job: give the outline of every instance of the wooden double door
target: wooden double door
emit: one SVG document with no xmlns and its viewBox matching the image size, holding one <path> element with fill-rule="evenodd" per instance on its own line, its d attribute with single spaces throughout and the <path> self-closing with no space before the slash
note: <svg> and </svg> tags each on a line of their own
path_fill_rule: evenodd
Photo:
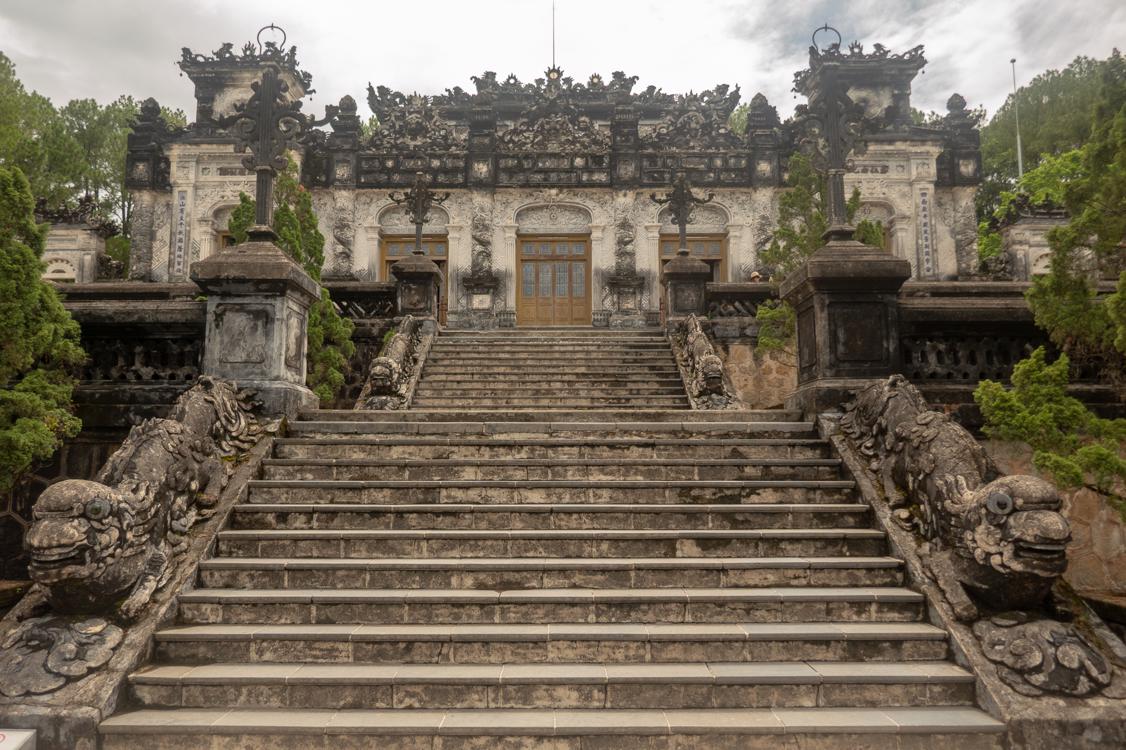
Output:
<svg viewBox="0 0 1126 750">
<path fill-rule="evenodd" d="M 591 325 L 592 321 L 590 241 L 588 236 L 518 237 L 517 260 L 517 326 L 533 326 Z"/>
</svg>

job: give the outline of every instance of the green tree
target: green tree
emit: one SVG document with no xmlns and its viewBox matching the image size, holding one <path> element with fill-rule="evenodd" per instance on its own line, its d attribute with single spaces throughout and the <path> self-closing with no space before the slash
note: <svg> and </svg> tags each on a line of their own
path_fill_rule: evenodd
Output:
<svg viewBox="0 0 1126 750">
<path fill-rule="evenodd" d="M 986 220 L 997 207 L 1003 190 L 1013 192 L 1017 178 L 1016 135 L 1016 109 L 1019 105 L 1022 147 L 1026 170 L 1034 169 L 1045 155 L 1056 155 L 1079 148 L 1088 140 L 1091 132 L 1090 112 L 1099 95 L 1101 74 L 1109 61 L 1078 57 L 1062 70 L 1046 70 L 1012 94 L 981 130 L 982 170 L 983 182 L 977 196 L 978 219 Z"/>
<path fill-rule="evenodd" d="M 20 169 L 0 166 L 0 319 L 5 323 L 0 329 L 0 491 L 10 488 L 35 462 L 49 459 L 64 438 L 75 436 L 82 426 L 70 409 L 75 380 L 73 372 L 86 358 L 79 344 L 79 328 L 64 309 L 53 287 L 41 279 L 46 227 L 34 224 L 34 201 L 28 181 Z"/>
<path fill-rule="evenodd" d="M 1036 205 L 1051 203 L 1061 207 L 1065 201 L 1065 192 L 1068 185 L 1086 176 L 1082 149 L 1074 149 L 1057 155 L 1044 154 L 1036 167 L 1028 171 L 1017 181 L 1012 191 L 1003 190 L 998 197 L 997 204 L 989 219 L 978 223 L 978 256 L 981 261 L 1001 254 L 1001 238 L 998 225 L 1005 220 L 1015 218 L 1018 200 L 1023 196 Z"/>
<path fill-rule="evenodd" d="M 351 340 L 353 325 L 351 321 L 340 316 L 332 303 L 328 290 L 321 287 L 321 299 L 310 307 L 307 337 L 307 384 L 325 404 L 331 403 L 344 383 L 344 371 L 355 350 Z M 272 227 L 278 236 L 278 245 L 298 263 L 319 283 L 324 259 L 324 236 L 319 230 L 309 191 L 298 183 L 296 165 L 291 160 L 287 169 L 278 177 L 275 189 L 275 208 Z M 246 242 L 248 229 L 254 224 L 255 201 L 246 194 L 240 194 L 240 203 L 232 212 L 228 226 L 237 243 Z"/>
<path fill-rule="evenodd" d="M 1069 360 L 1064 353 L 1053 363 L 1047 363 L 1044 346 L 1014 367 L 1011 390 L 990 380 L 981 381 L 973 395 L 985 419 L 984 431 L 990 437 L 1027 443 L 1033 448 L 1033 464 L 1063 489 L 1086 487 L 1117 501 L 1119 508 L 1124 508 L 1121 487 L 1126 475 L 1126 419 L 1103 419 L 1094 414 L 1080 401 L 1067 395 Z"/>
<path fill-rule="evenodd" d="M 828 228 L 828 208 L 825 202 L 827 184 L 825 176 L 814 168 L 809 158 L 801 153 L 790 157 L 788 168 L 788 188 L 779 199 L 779 218 L 770 245 L 760 253 L 760 261 L 768 269 L 771 282 L 776 285 L 803 264 L 807 258 L 824 245 L 823 235 Z M 759 329 L 758 347 L 766 350 L 785 348 L 793 338 L 795 323 L 794 311 L 781 300 L 771 300 L 760 306 L 756 312 Z M 855 237 L 859 241 L 879 247 L 884 247 L 883 223 L 864 220 L 857 225 Z M 846 219 L 852 222 L 860 205 L 861 197 L 858 189 L 854 189 L 846 204 Z"/>
<path fill-rule="evenodd" d="M 58 204 L 75 197 L 75 187 L 84 168 L 81 146 L 68 130 L 63 119 L 48 99 L 34 92 L 28 92 L 16 75 L 15 65 L 0 52 L 0 166 L 19 168 L 29 182 L 34 196 Z"/>
<path fill-rule="evenodd" d="M 1027 296 L 1038 326 L 1046 330 L 1051 340 L 1074 360 L 1099 364 L 1107 374 L 1120 379 L 1126 367 L 1126 347 L 1119 346 L 1126 338 L 1116 316 L 1126 291 L 1126 258 L 1121 246 L 1126 237 L 1126 62 L 1117 51 L 1102 66 L 1100 92 L 1091 116 L 1090 139 L 1078 152 L 1072 178 L 1061 183 L 1062 203 L 1070 215 L 1069 222 L 1048 232 L 1051 249 L 1048 273 L 1035 279 Z M 1118 279 L 1118 291 L 1109 301 L 1097 298 L 1096 280 L 1108 276 Z"/>
<path fill-rule="evenodd" d="M 745 102 L 738 105 L 729 115 L 728 126 L 732 132 L 742 135 L 746 133 L 748 125 L 748 118 L 750 107 L 748 103 Z"/>
</svg>

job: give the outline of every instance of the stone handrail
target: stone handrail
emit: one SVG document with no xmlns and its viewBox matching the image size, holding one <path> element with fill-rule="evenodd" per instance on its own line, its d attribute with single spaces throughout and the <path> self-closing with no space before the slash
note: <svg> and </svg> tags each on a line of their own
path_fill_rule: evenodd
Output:
<svg viewBox="0 0 1126 750">
<path fill-rule="evenodd" d="M 321 283 L 329 292 L 332 300 L 339 313 L 354 320 L 361 319 L 389 319 L 397 316 L 396 286 L 394 282 L 369 282 L 342 280 L 326 280 Z"/>
<path fill-rule="evenodd" d="M 984 657 L 995 663 L 1000 680 L 1021 695 L 1059 694 L 1078 697 L 1098 694 L 1116 683 L 1113 693 L 1121 694 L 1126 686 L 1106 656 L 1126 649 L 1115 637 L 1104 643 L 1060 613 L 1065 607 L 1054 591 L 1068 564 L 1066 552 L 1072 534 L 1057 489 L 1050 483 L 1035 476 L 1002 474 L 974 436 L 944 413 L 931 410 L 919 390 L 898 374 L 859 390 L 838 424 L 844 440 L 838 444 L 851 471 L 864 474 L 862 486 L 882 490 L 877 515 L 911 535 L 912 553 L 918 556 L 940 593 L 943 605 L 978 638 Z"/>
<path fill-rule="evenodd" d="M 710 282 L 705 287 L 705 305 L 708 318 L 712 320 L 723 318 L 742 317 L 755 317 L 759 304 L 778 296 L 769 283 L 763 282 L 746 282 L 732 283 Z"/>
<path fill-rule="evenodd" d="M 367 368 L 365 382 L 353 409 L 386 410 L 406 409 L 409 405 L 424 363 L 435 334 L 435 327 L 432 320 L 422 319 L 407 314 L 401 321 L 384 346 L 378 357 L 372 360 Z"/>
<path fill-rule="evenodd" d="M 108 663 L 130 626 L 147 611 L 154 596 L 177 573 L 180 561 L 192 545 L 192 526 L 214 515 L 239 459 L 268 433 L 252 414 L 250 396 L 231 383 L 203 376 L 175 402 L 168 418 L 147 420 L 134 427 L 93 480 L 66 479 L 49 486 L 36 501 L 25 543 L 30 555 L 29 575 L 35 586 L 0 627 L 0 695 L 12 697 L 50 693 Z"/>
<path fill-rule="evenodd" d="M 703 329 L 699 319 L 694 315 L 690 315 L 677 323 L 671 332 L 670 339 L 680 372 L 693 408 L 703 410 L 734 409 L 740 408 L 740 403 L 725 374 L 722 360 L 717 354 L 707 334 Z"/>
</svg>

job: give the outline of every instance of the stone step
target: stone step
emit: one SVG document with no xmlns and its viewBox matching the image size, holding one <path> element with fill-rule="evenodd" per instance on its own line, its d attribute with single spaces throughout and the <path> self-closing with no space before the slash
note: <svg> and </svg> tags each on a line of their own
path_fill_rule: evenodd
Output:
<svg viewBox="0 0 1126 750">
<path fill-rule="evenodd" d="M 455 503 L 671 503 L 834 503 L 851 500 L 855 483 L 851 480 L 770 480 L 649 481 L 645 480 L 511 480 L 411 480 L 407 481 L 279 480 L 253 480 L 248 483 L 248 500 L 253 503 L 363 503 L 386 504 Z"/>
<path fill-rule="evenodd" d="M 622 398 L 673 397 L 684 398 L 685 392 L 682 384 L 674 384 L 665 386 L 605 385 L 573 384 L 557 387 L 523 386 L 483 382 L 477 383 L 459 383 L 423 381 L 415 392 L 415 399 L 441 397 L 468 399 L 465 406 L 471 406 L 473 398 L 485 398 L 494 399 L 504 397 L 521 401 L 540 401 L 543 397 L 556 398 L 561 397 L 561 389 L 565 389 L 565 395 L 585 398 Z"/>
<path fill-rule="evenodd" d="M 200 581 L 206 588 L 323 588 L 535 589 L 574 586 L 606 588 L 656 588 L 692 586 L 721 588 L 756 586 L 895 586 L 903 584 L 902 562 L 890 557 L 674 558 L 470 558 L 406 559 L 368 558 L 263 558 L 219 557 L 200 562 Z"/>
<path fill-rule="evenodd" d="M 549 340 L 527 339 L 519 341 L 507 342 L 472 340 L 450 340 L 439 337 L 432 344 L 431 352 L 466 353 L 483 353 L 503 352 L 507 354 L 528 352 L 539 354 L 543 353 L 566 352 L 618 353 L 648 352 L 659 353 L 671 357 L 672 353 L 668 341 L 656 338 L 621 339 L 610 343 L 597 340 Z"/>
<path fill-rule="evenodd" d="M 928 706 L 973 704 L 973 675 L 949 662 L 888 662 L 873 664 L 850 662 L 757 662 L 552 664 L 534 663 L 486 664 L 308 664 L 291 662 L 270 664 L 218 663 L 195 666 L 178 664 L 149 666 L 129 676 L 132 698 L 142 707 L 199 708 L 462 709 L 532 709 L 546 706 L 571 709 L 627 709 Z"/>
<path fill-rule="evenodd" d="M 868 505 L 853 503 L 819 504 L 567 504 L 559 503 L 523 504 L 418 504 L 398 505 L 334 504 L 313 502 L 305 504 L 246 503 L 235 506 L 231 520 L 231 529 L 468 529 L 529 530 L 618 529 L 653 530 L 801 528 L 862 528 L 870 525 Z"/>
<path fill-rule="evenodd" d="M 607 406 L 644 409 L 659 408 L 690 408 L 687 395 L 658 396 L 602 395 L 564 394 L 555 396 L 530 396 L 524 395 L 508 396 L 467 396 L 463 395 L 435 396 L 416 395 L 411 404 L 412 408 L 444 409 L 450 406 L 487 409 L 495 408 L 508 409 L 541 409 L 546 407 L 571 408 L 599 408 Z"/>
<path fill-rule="evenodd" d="M 391 411 L 347 410 L 315 410 L 300 412 L 299 422 L 459 422 L 486 421 L 492 423 L 597 423 L 597 430 L 613 432 L 624 422 L 634 429 L 640 429 L 642 424 L 650 425 L 659 433 L 672 429 L 665 423 L 686 424 L 734 423 L 739 424 L 794 423 L 803 421 L 800 411 L 778 409 L 754 410 L 683 411 L 658 409 L 639 414 L 634 411 L 624 412 L 610 408 L 602 410 L 585 410 L 568 413 L 552 409 L 539 413 L 522 411 L 512 413 L 511 417 L 493 412 L 483 416 L 479 411 L 454 409 L 442 411 L 419 413 L 412 410 Z M 811 428 L 813 422 L 806 422 Z"/>
<path fill-rule="evenodd" d="M 263 463 L 263 478 L 282 480 L 396 480 L 424 479 L 513 480 L 728 480 L 753 479 L 837 479 L 840 475 L 840 459 L 581 459 L 571 458 L 549 459 L 407 459 L 401 458 L 307 459 L 266 459 Z"/>
<path fill-rule="evenodd" d="M 725 440 L 703 437 L 695 439 L 667 438 L 601 438 L 594 436 L 579 438 L 554 438 L 532 437 L 513 439 L 491 437 L 386 435 L 324 438 L 279 438 L 275 440 L 275 455 L 280 458 L 337 460 L 374 458 L 403 459 L 563 459 L 567 458 L 628 460 L 643 459 L 659 459 L 672 455 L 688 460 L 706 460 L 710 458 L 783 459 L 827 458 L 830 454 L 829 443 L 816 438 L 732 439 Z"/>
<path fill-rule="evenodd" d="M 532 366 L 540 363 L 553 362 L 568 364 L 584 363 L 589 366 L 594 365 L 604 366 L 609 365 L 631 366 L 652 363 L 666 366 L 675 361 L 671 351 L 644 349 L 633 350 L 596 348 L 588 350 L 570 352 L 549 348 L 525 351 L 510 351 L 504 347 L 489 347 L 476 352 L 470 351 L 444 350 L 432 351 L 426 361 L 426 367 L 437 367 L 445 363 L 488 363 L 492 364 L 505 363 Z"/>
<path fill-rule="evenodd" d="M 872 529 L 837 528 L 738 530 L 642 530 L 628 529 L 524 530 L 316 529 L 230 529 L 219 532 L 217 553 L 222 556 L 256 557 L 347 558 L 505 557 L 513 558 L 544 557 L 701 557 L 878 556 L 886 553 L 884 532 Z"/>
<path fill-rule="evenodd" d="M 664 329 L 659 327 L 620 329 L 613 329 L 576 326 L 554 327 L 523 326 L 515 329 L 498 329 L 489 331 L 444 329 L 439 334 L 439 339 L 450 340 L 482 339 L 502 341 L 582 338 L 592 338 L 600 340 L 614 341 L 635 338 L 656 338 L 664 340 L 666 336 Z"/>
<path fill-rule="evenodd" d="M 460 374 L 443 372 L 429 375 L 419 386 L 428 388 L 445 387 L 455 388 L 488 387 L 520 390 L 525 389 L 573 388 L 580 389 L 591 389 L 605 387 L 651 388 L 684 388 L 681 376 L 672 374 L 659 375 L 643 372 L 585 376 L 559 373 L 540 373 L 534 380 L 530 380 L 527 373 L 493 374 L 470 372 Z"/>
<path fill-rule="evenodd" d="M 282 622 L 296 624 L 351 623 L 355 622 L 395 624 L 528 623 L 778 622 L 878 621 L 911 622 L 920 620 L 925 604 L 921 594 L 901 587 L 765 587 L 761 588 L 615 589 L 521 589 L 517 590 L 375 589 L 324 590 L 312 589 L 197 589 L 181 594 L 179 601 L 181 621 L 193 624 L 216 623 L 241 624 Z"/>
<path fill-rule="evenodd" d="M 573 421 L 492 421 L 479 419 L 475 421 L 370 421 L 357 419 L 334 421 L 298 421 L 289 424 L 289 434 L 307 437 L 324 436 L 396 434 L 401 435 L 439 435 L 524 436 L 591 437 L 600 442 L 608 437 L 640 437 L 659 438 L 720 437 L 732 439 L 759 438 L 815 438 L 816 434 L 812 423 L 775 421 L 765 422 L 636 422 L 618 421 L 610 423 Z"/>
<path fill-rule="evenodd" d="M 579 750 L 583 748 L 641 748 L 663 750 L 714 747 L 759 750 L 784 746 L 810 748 L 863 748 L 867 750 L 894 750 L 956 747 L 960 750 L 1000 750 L 1004 745 L 1005 724 L 972 707 L 941 706 L 909 708 L 793 708 L 642 710 L 485 709 L 435 710 L 215 709 L 136 710 L 117 715 L 100 723 L 103 750 L 149 750 L 171 748 L 234 747 L 210 744 L 212 734 L 219 743 L 227 737 L 242 750 L 268 750 L 293 746 L 293 736 L 298 736 L 302 750 L 348 750 L 352 748 L 551 748 L 555 750 Z"/>
<path fill-rule="evenodd" d="M 844 660 L 873 662 L 939 660 L 947 657 L 947 636 L 943 630 L 927 623 L 818 622 L 756 623 L 726 623 L 490 624 L 411 625 L 333 624 L 305 625 L 286 624 L 192 625 L 168 627 L 155 632 L 156 659 L 166 662 L 201 665 L 219 660 L 229 662 L 283 662 L 299 658 L 306 663 L 443 663 L 465 664 L 525 662 L 556 663 L 727 661 L 773 661 Z"/>
<path fill-rule="evenodd" d="M 670 359 L 645 363 L 626 363 L 608 367 L 605 363 L 590 363 L 578 358 L 570 358 L 566 366 L 553 368 L 545 371 L 541 368 L 533 368 L 529 363 L 490 359 L 485 362 L 476 362 L 471 365 L 461 364 L 460 360 L 452 358 L 448 361 L 437 364 L 428 360 L 424 367 L 424 379 L 440 376 L 481 374 L 490 375 L 524 376 L 533 375 L 543 376 L 547 373 L 556 374 L 566 377 L 634 377 L 658 375 L 662 377 L 680 377 L 674 360 Z M 530 368 L 536 371 L 530 373 Z"/>
</svg>

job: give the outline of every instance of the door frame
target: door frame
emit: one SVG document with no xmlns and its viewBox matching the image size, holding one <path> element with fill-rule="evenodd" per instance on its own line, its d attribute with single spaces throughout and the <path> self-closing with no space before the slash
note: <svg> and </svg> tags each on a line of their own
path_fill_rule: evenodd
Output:
<svg viewBox="0 0 1126 750">
<path fill-rule="evenodd" d="M 567 256 L 566 261 L 583 260 L 585 264 L 584 290 L 591 312 L 590 320 L 586 323 L 559 324 L 559 328 L 568 325 L 593 325 L 593 295 L 591 286 L 592 278 L 592 239 L 590 233 L 573 234 L 558 233 L 554 234 L 533 234 L 517 235 L 515 245 L 516 260 L 514 277 L 516 308 L 516 327 L 522 327 L 519 319 L 523 293 L 523 265 L 525 261 L 522 251 L 523 242 L 584 242 L 586 251 L 583 256 Z M 527 259 L 530 264 L 551 263 L 564 259 L 556 256 L 532 256 Z M 526 323 L 522 325 L 537 325 Z"/>
</svg>

